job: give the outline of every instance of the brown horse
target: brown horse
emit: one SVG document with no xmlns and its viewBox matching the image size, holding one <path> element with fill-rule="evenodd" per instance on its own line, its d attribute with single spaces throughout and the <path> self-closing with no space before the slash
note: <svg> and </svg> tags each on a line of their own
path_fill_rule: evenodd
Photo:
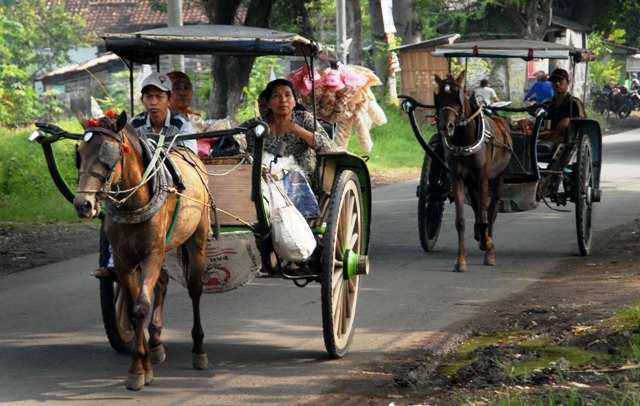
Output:
<svg viewBox="0 0 640 406">
<path fill-rule="evenodd" d="M 210 229 L 206 171 L 202 162 L 190 151 L 181 149 L 170 152 L 172 160 L 182 176 L 186 187 L 179 197 L 175 190 L 167 186 L 164 190 L 152 191 L 148 183 L 142 184 L 144 168 L 141 143 L 123 112 L 116 120 L 105 117 L 85 127 L 85 141 L 79 145 L 78 152 L 80 174 L 78 190 L 73 204 L 80 218 L 95 218 L 99 211 L 98 204 L 103 200 L 107 208 L 104 220 L 105 231 L 112 246 L 116 275 L 127 295 L 130 317 L 135 325 L 135 339 L 126 387 L 133 390 L 139 390 L 153 379 L 152 362 L 165 360 L 164 348 L 160 340 L 162 325 L 162 310 L 168 277 L 161 269 L 167 251 L 180 248 L 186 259 L 185 274 L 192 303 L 194 322 L 192 330 L 193 346 L 193 368 L 204 369 L 208 362 L 203 346 L 204 335 L 200 319 L 201 276 L 205 269 L 206 261 L 205 249 Z M 144 323 L 152 310 L 148 343 L 145 338 Z M 155 300 L 151 310 L 150 299 L 155 290 Z"/>
<path fill-rule="evenodd" d="M 482 107 L 470 102 L 463 91 L 464 71 L 455 80 L 450 74 L 445 80 L 435 76 L 439 91 L 435 95 L 435 102 L 438 113 L 438 129 L 442 137 L 453 184 L 453 193 L 456 209 L 456 225 L 459 249 L 454 271 L 461 272 L 467 271 L 466 252 L 464 244 L 464 232 L 465 228 L 464 213 L 465 185 L 475 216 L 474 238 L 479 242 L 480 249 L 485 251 L 484 265 L 495 265 L 496 259 L 493 238 L 493 226 L 497 213 L 497 207 L 503 183 L 503 173 L 511 159 L 512 145 L 509 122 L 502 117 L 486 115 Z M 490 202 L 487 206 L 490 191 Z"/>
</svg>

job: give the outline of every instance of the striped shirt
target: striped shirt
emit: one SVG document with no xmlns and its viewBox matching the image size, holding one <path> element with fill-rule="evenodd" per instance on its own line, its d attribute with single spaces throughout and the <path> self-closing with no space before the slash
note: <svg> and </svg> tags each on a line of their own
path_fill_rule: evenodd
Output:
<svg viewBox="0 0 640 406">
<path fill-rule="evenodd" d="M 160 132 L 166 136 L 172 136 L 178 134 L 190 134 L 194 133 L 193 128 L 190 122 L 180 114 L 171 112 L 169 111 L 166 117 L 164 125 Z M 151 125 L 149 114 L 146 111 L 135 116 L 130 122 L 131 124 L 139 135 L 156 134 Z M 197 144 L 196 140 L 176 140 L 174 145 L 187 147 L 195 153 L 197 153 Z"/>
</svg>

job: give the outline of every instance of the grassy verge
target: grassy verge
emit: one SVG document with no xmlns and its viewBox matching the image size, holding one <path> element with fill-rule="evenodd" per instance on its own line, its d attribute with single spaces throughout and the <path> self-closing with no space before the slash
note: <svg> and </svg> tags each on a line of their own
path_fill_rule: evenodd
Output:
<svg viewBox="0 0 640 406">
<path fill-rule="evenodd" d="M 25 128 L 16 130 L 0 129 L 0 221 L 6 221 L 26 223 L 46 223 L 79 221 L 71 205 L 60 194 L 50 177 L 42 151 L 41 147 L 35 143 L 28 142 L 27 137 L 35 128 Z M 57 162 L 61 172 L 68 184 L 73 185 L 77 176 L 77 171 L 74 164 L 75 156 L 75 142 L 64 140 L 54 144 L 54 150 Z M 58 124 L 69 131 L 80 132 L 81 128 L 76 120 L 66 120 Z"/>
<path fill-rule="evenodd" d="M 351 138 L 349 144 L 349 150 L 359 155 L 366 155 L 370 157 L 368 164 L 373 173 L 396 172 L 411 171 L 421 167 L 424 156 L 424 152 L 416 140 L 410 125 L 407 114 L 401 111 L 398 107 L 388 105 L 383 107 L 389 121 L 385 125 L 372 129 L 373 148 L 369 154 L 365 153 L 359 145 L 355 133 Z M 430 136 L 433 132 L 429 126 L 424 126 L 425 135 Z"/>
</svg>

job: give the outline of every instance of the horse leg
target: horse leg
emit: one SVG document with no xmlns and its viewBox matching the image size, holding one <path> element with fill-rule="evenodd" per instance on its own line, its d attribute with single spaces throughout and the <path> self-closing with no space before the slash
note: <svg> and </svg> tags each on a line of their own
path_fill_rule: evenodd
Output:
<svg viewBox="0 0 640 406">
<path fill-rule="evenodd" d="M 493 229 L 494 223 L 497 217 L 499 198 L 500 198 L 503 184 L 503 176 L 500 176 L 491 182 L 491 201 L 488 210 L 489 223 L 488 226 L 488 238 L 491 248 L 485 252 L 484 265 L 494 266 L 496 262 L 495 245 L 492 239 L 493 235 Z"/>
<path fill-rule="evenodd" d="M 205 214 L 198 228 L 192 237 L 186 244 L 188 255 L 188 264 L 189 274 L 187 279 L 189 295 L 192 301 L 193 317 L 194 319 L 191 333 L 193 341 L 192 356 L 192 364 L 195 369 L 202 370 L 208 367 L 208 358 L 203 346 L 204 334 L 201 323 L 200 308 L 200 300 L 203 288 L 202 283 L 202 276 L 206 267 L 206 245 L 209 228 L 209 222 L 208 215 Z"/>
<path fill-rule="evenodd" d="M 479 189 L 478 193 L 479 195 L 479 216 L 480 220 L 479 224 L 480 240 L 479 248 L 484 251 L 486 251 L 492 248 L 492 243 L 488 236 L 488 219 L 487 206 L 489 183 L 488 175 L 485 172 L 480 176 Z"/>
<path fill-rule="evenodd" d="M 456 219 L 455 223 L 458 234 L 458 256 L 453 271 L 456 272 L 466 272 L 468 269 L 466 261 L 466 252 L 464 244 L 464 233 L 465 229 L 464 210 L 464 183 L 462 179 L 456 178 L 454 182 L 454 197 L 456 209 Z"/>
<path fill-rule="evenodd" d="M 154 301 L 151 320 L 148 328 L 149 336 L 150 357 L 152 364 L 158 364 L 164 362 L 166 358 L 166 353 L 165 348 L 160 338 L 163 326 L 163 309 L 169 278 L 166 269 L 162 266 L 160 276 L 154 290 Z"/>
<path fill-rule="evenodd" d="M 474 225 L 474 238 L 476 241 L 480 241 L 481 235 L 479 211 L 479 196 L 477 188 L 477 184 L 476 186 L 471 179 L 466 184 L 468 194 L 471 206 L 474 213 L 475 220 Z"/>
<path fill-rule="evenodd" d="M 141 390 L 145 383 L 145 370 L 144 363 L 145 353 L 144 320 L 136 316 L 133 304 L 133 299 L 139 296 L 141 289 L 139 278 L 138 269 L 123 274 L 119 273 L 119 281 L 124 284 L 125 291 L 128 295 L 129 311 L 130 315 L 133 315 L 132 319 L 134 324 L 134 330 L 135 334 L 134 343 L 131 353 L 132 358 L 125 384 L 126 388 L 132 390 Z"/>
<path fill-rule="evenodd" d="M 133 303 L 133 316 L 135 321 L 136 343 L 134 353 L 134 362 L 129 372 L 129 378 L 126 385 L 128 389 L 136 390 L 140 390 L 142 386 L 150 384 L 153 379 L 153 372 L 149 355 L 148 347 L 144 333 L 144 323 L 151 310 L 151 303 L 150 299 L 160 275 L 162 263 L 164 259 L 163 250 L 163 246 L 158 249 L 151 252 L 149 256 L 141 263 L 140 269 L 142 282 L 140 286 L 139 279 L 140 275 L 133 273 L 128 277 L 136 279 L 134 283 L 137 288 L 131 290 L 131 297 L 136 299 Z"/>
</svg>

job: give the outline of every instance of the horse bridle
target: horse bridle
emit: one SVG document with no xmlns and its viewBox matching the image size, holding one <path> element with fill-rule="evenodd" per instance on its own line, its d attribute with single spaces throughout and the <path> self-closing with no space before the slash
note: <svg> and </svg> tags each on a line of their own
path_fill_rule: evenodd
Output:
<svg viewBox="0 0 640 406">
<path fill-rule="evenodd" d="M 452 111 L 455 116 L 454 128 L 465 127 L 479 115 L 480 117 L 480 136 L 476 142 L 470 146 L 456 146 L 451 144 L 448 139 L 448 138 L 452 136 L 447 133 L 442 137 L 445 147 L 450 151 L 453 156 L 469 156 L 478 152 L 486 141 L 486 133 L 482 127 L 484 127 L 483 112 L 482 114 L 483 107 L 479 106 L 475 112 L 466 118 L 463 118 L 465 114 L 465 107 L 463 90 L 460 87 L 459 94 L 460 112 L 452 106 L 444 106 L 440 107 L 436 96 L 436 105 L 439 117 L 441 116 L 442 112 L 447 110 Z M 448 83 L 444 85 L 445 90 L 452 85 Z"/>
<path fill-rule="evenodd" d="M 110 189 L 114 174 L 114 169 L 118 162 L 124 165 L 122 161 L 123 152 L 122 154 L 123 147 L 126 143 L 126 138 L 122 132 L 115 132 L 107 128 L 101 127 L 89 127 L 85 129 L 84 138 L 86 142 L 90 141 L 95 133 L 106 136 L 115 141 L 118 145 L 108 142 L 102 143 L 98 152 L 98 159 L 107 169 L 106 174 L 100 173 L 93 170 L 85 171 L 79 171 L 79 175 L 86 174 L 99 180 L 102 184 L 101 190 L 78 190 L 78 193 L 86 193 L 107 194 Z M 78 167 L 81 164 L 77 163 Z"/>
</svg>

